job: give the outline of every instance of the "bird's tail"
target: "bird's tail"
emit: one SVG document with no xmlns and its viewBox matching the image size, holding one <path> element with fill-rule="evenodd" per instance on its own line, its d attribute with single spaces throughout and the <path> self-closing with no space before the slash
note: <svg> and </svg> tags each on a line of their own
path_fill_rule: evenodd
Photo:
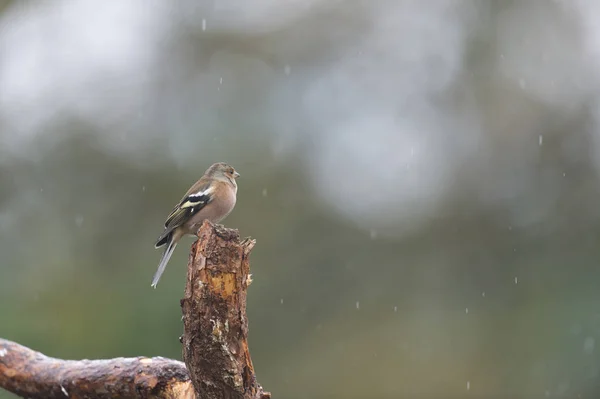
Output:
<svg viewBox="0 0 600 399">
<path fill-rule="evenodd" d="M 161 277 L 177 245 L 177 237 L 172 233 L 168 238 L 167 245 L 164 251 L 157 270 L 154 275 L 153 280 L 151 286 L 156 288 L 157 284 Z"/>
</svg>

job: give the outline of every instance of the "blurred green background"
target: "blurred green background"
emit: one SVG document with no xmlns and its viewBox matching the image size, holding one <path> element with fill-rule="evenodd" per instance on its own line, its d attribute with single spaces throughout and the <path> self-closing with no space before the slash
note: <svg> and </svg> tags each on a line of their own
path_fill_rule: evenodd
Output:
<svg viewBox="0 0 600 399">
<path fill-rule="evenodd" d="M 0 8 L 0 335 L 55 357 L 79 359 L 145 355 L 180 359 L 181 309 L 189 239 L 179 246 L 156 291 L 149 287 L 161 253 L 152 247 L 172 206 L 213 161 L 228 161 L 240 172 L 238 204 L 224 224 L 258 240 L 250 260 L 254 279 L 248 298 L 251 352 L 259 381 L 278 398 L 472 398 L 599 397 L 600 351 L 594 347 L 600 336 L 600 183 L 600 3 L 593 1 L 366 1 L 299 0 L 105 1 L 3 1 Z"/>
</svg>

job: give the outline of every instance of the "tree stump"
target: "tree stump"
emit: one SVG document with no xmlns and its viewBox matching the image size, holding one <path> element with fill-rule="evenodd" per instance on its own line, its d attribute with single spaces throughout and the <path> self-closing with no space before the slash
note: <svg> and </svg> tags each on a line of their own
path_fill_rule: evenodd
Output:
<svg viewBox="0 0 600 399">
<path fill-rule="evenodd" d="M 198 231 L 198 239 L 192 247 L 189 258 L 185 297 L 181 300 L 184 327 L 183 344 L 183 357 L 188 369 L 194 370 L 191 379 L 201 399 L 220 399 L 224 398 L 247 399 L 263 399 L 270 398 L 270 393 L 265 393 L 256 380 L 247 342 L 248 330 L 248 321 L 246 315 L 246 299 L 247 289 L 251 281 L 248 256 L 255 244 L 255 240 L 249 239 L 241 241 L 237 230 L 233 230 L 205 221 Z"/>
</svg>

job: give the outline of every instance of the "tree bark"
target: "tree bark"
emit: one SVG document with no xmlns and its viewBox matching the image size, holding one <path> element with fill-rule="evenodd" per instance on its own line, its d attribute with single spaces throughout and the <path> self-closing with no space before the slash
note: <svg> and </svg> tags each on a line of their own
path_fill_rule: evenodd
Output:
<svg viewBox="0 0 600 399">
<path fill-rule="evenodd" d="M 116 398 L 199 399 L 269 399 L 271 395 L 263 390 L 256 380 L 247 342 L 248 322 L 246 315 L 246 290 L 251 281 L 248 257 L 256 241 L 250 239 L 240 240 L 238 231 L 204 222 L 198 232 L 198 238 L 191 249 L 184 297 L 181 301 L 184 329 L 182 338 L 184 363 L 174 360 L 157 357 L 118 358 L 103 360 L 64 360 L 52 358 L 13 342 L 0 339 L 0 387 L 23 397 L 35 399 L 74 398 L 104 399 Z"/>
<path fill-rule="evenodd" d="M 256 242 L 251 239 L 240 240 L 238 231 L 225 228 L 205 221 L 197 233 L 199 238 L 194 244 L 190 253 L 185 294 L 181 302 L 184 317 L 183 358 L 189 370 L 195 370 L 190 376 L 200 399 L 266 399 L 271 397 L 257 382 L 248 347 L 248 321 L 246 315 L 246 296 L 247 288 L 251 281 L 249 270 L 249 255 Z"/>
<path fill-rule="evenodd" d="M 26 398 L 43 399 L 87 398 L 92 399 L 127 398 L 186 399 L 195 399 L 196 396 L 187 370 L 183 362 L 158 357 L 152 358 L 137 357 L 133 358 L 118 358 L 103 360 L 64 360 L 48 357 L 38 352 L 8 340 L 0 339 L 0 387 Z"/>
</svg>

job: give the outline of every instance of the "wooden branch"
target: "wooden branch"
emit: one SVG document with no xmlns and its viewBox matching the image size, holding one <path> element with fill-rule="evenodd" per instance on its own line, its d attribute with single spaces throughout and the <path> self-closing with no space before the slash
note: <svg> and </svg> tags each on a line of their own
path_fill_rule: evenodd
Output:
<svg viewBox="0 0 600 399">
<path fill-rule="evenodd" d="M 158 357 L 152 358 L 139 357 L 133 358 L 117 358 L 105 360 L 63 360 L 52 358 L 8 340 L 0 339 L 0 387 L 22 397 L 46 399 L 85 398 L 93 399 L 116 398 L 196 399 L 196 397 L 187 369 L 182 362 Z"/>
<path fill-rule="evenodd" d="M 246 315 L 246 290 L 251 281 L 248 257 L 256 241 L 249 239 L 241 241 L 237 232 L 205 221 L 198 232 L 198 239 L 193 245 L 190 253 L 184 299 L 180 300 L 183 312 L 184 333 L 182 338 L 184 363 L 164 358 L 119 358 L 104 360 L 62 360 L 49 357 L 13 342 L 0 339 L 0 387 L 23 397 L 35 399 L 74 398 L 104 399 L 113 398 L 200 399 L 269 399 L 271 395 L 263 390 L 256 380 L 247 342 L 248 326 Z"/>
<path fill-rule="evenodd" d="M 233 230 L 205 221 L 198 231 L 198 239 L 193 245 L 189 256 L 187 279 L 184 299 L 181 300 L 184 327 L 183 344 L 183 358 L 190 372 L 199 399 L 266 399 L 271 397 L 270 393 L 264 391 L 256 380 L 247 342 L 248 322 L 246 315 L 246 290 L 251 281 L 249 270 L 249 255 L 255 244 L 254 240 L 248 239 L 241 241 L 237 230 Z"/>
</svg>

